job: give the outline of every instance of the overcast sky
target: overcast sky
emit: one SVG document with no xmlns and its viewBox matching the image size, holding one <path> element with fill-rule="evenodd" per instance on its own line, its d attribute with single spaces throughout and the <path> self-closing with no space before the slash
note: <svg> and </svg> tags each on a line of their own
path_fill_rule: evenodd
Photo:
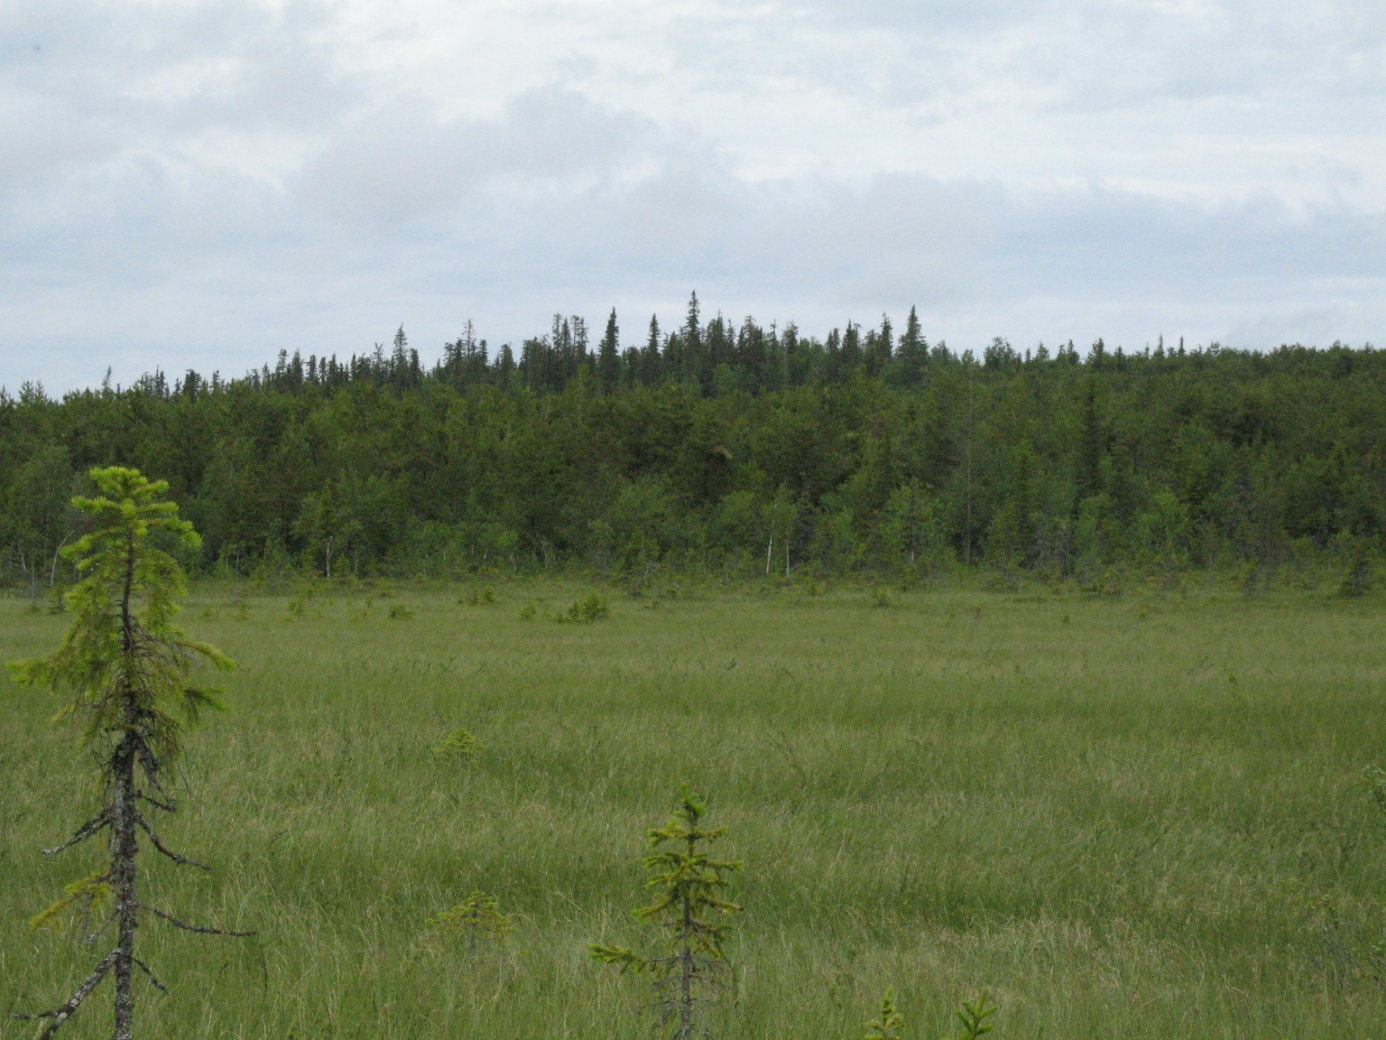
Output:
<svg viewBox="0 0 1386 1040">
<path fill-rule="evenodd" d="M 237 375 L 285 350 L 346 355 L 390 339 L 400 324 L 427 360 L 470 319 L 493 346 L 543 332 L 555 311 L 586 316 L 597 327 L 616 306 L 625 343 L 641 339 L 652 311 L 676 323 L 693 288 L 709 313 L 797 323 L 807 334 L 918 309 L 927 335 L 961 350 L 1003 335 L 1019 348 L 1069 340 L 1140 348 L 1160 337 L 1267 349 L 1282 342 L 1386 344 L 1386 5 L 1379 0 L 524 0 L 321 0 L 0 0 L 0 386 L 41 379 L 51 392 L 98 382 L 109 365 L 123 383 L 156 366 Z"/>
</svg>

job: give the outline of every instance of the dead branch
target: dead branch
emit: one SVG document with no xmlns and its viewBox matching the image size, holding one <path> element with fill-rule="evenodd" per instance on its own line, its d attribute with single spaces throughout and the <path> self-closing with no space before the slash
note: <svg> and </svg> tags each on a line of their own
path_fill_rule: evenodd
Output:
<svg viewBox="0 0 1386 1040">
<path fill-rule="evenodd" d="M 254 931 L 245 932 L 219 929 L 189 924 L 180 920 L 166 912 L 145 904 L 140 904 L 140 909 L 147 911 L 181 929 L 200 934 L 216 935 L 232 937 L 255 937 L 258 933 Z"/>
<path fill-rule="evenodd" d="M 136 823 L 144 830 L 149 837 L 154 848 L 169 859 L 180 865 L 191 866 L 200 869 L 210 871 L 211 867 L 172 851 L 163 845 L 157 834 L 142 814 L 136 814 Z"/>
<path fill-rule="evenodd" d="M 31 1015 L 14 1015 L 20 1019 L 53 1019 L 39 1036 L 36 1040 L 49 1040 L 57 1031 L 77 1010 L 96 988 L 115 963 L 120 952 L 119 948 L 106 956 L 66 1003 L 53 1010 Z"/>
<path fill-rule="evenodd" d="M 132 957 L 132 961 L 141 969 L 152 984 L 165 995 L 169 995 L 169 989 L 158 978 L 147 965 L 147 964 L 137 957 Z"/>
<path fill-rule="evenodd" d="M 99 814 L 81 826 L 67 841 L 56 847 L 43 850 L 45 856 L 56 855 L 84 841 L 98 833 L 110 825 L 112 821 L 112 816 L 109 809 L 105 809 Z"/>
</svg>

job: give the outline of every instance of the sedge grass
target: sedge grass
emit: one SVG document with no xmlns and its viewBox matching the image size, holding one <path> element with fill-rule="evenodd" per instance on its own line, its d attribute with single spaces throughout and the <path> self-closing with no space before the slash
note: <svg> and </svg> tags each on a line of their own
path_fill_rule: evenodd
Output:
<svg viewBox="0 0 1386 1040">
<path fill-rule="evenodd" d="M 587 625 L 548 621 L 586 588 L 498 583 L 494 604 L 470 604 L 454 590 L 397 587 L 388 601 L 334 591 L 288 598 L 211 585 L 196 587 L 183 626 L 222 647 L 242 666 L 222 682 L 235 709 L 190 740 L 184 810 L 164 837 L 217 869 L 208 877 L 151 865 L 154 901 L 227 927 L 259 929 L 254 941 L 216 940 L 146 929 L 146 952 L 174 992 L 144 992 L 138 1022 L 142 1038 L 631 1038 L 649 1036 L 642 984 L 592 965 L 585 944 L 636 940 L 644 829 L 665 819 L 683 782 L 708 795 L 728 853 L 747 863 L 734 897 L 747 908 L 729 948 L 736 983 L 716 1030 L 725 1039 L 856 1038 L 887 986 L 895 986 L 915 1037 L 940 1035 L 957 1000 L 989 988 L 1006 1038 L 1365 1038 L 1386 1035 L 1386 999 L 1372 947 L 1386 940 L 1386 823 L 1359 782 L 1363 767 L 1386 760 L 1386 662 L 1379 600 L 1339 601 L 1317 593 L 1137 595 L 1115 600 L 952 591 L 881 596 L 849 589 L 823 593 L 692 590 L 670 600 L 611 598 L 609 619 Z M 0 1012 L 52 1006 L 90 967 L 74 935 L 27 930 L 27 919 L 84 869 L 83 853 L 42 858 L 92 803 L 69 733 L 46 724 L 58 701 L 0 682 Z M 496 896 L 517 927 L 474 957 L 427 921 L 476 889 Z M 54 646 L 66 621 L 0 600 L 0 656 L 9 660 Z M 109 1010 L 96 999 L 64 1031 L 73 1038 L 109 1034 Z M 479 741 L 476 752 L 447 761 L 432 749 L 462 726 Z M 29 1025 L 3 1022 L 0 1037 L 29 1035 Z"/>
</svg>

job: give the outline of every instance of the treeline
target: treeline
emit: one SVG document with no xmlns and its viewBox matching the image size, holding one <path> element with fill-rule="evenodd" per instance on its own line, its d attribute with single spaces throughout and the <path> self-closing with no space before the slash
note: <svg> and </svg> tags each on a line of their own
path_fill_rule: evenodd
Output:
<svg viewBox="0 0 1386 1040">
<path fill-rule="evenodd" d="M 241 378 L 148 375 L 129 388 L 104 386 L 52 400 L 33 384 L 0 396 L 0 576 L 36 589 L 63 578 L 57 550 L 77 533 L 69 500 L 92 465 L 123 464 L 165 480 L 205 540 L 197 569 L 241 573 L 299 567 L 327 575 L 420 574 L 580 565 L 633 574 L 692 568 L 745 573 L 880 571 L 922 581 L 950 566 L 984 564 L 1006 575 L 1100 576 L 1115 567 L 1169 572 L 1233 564 L 1266 574 L 1281 565 L 1364 558 L 1380 544 L 1386 489 L 1386 351 L 1286 346 L 1266 354 L 1211 347 L 1109 351 L 1100 340 L 1082 357 L 1072 344 L 1019 352 L 998 338 L 979 357 L 927 342 L 913 311 L 898 337 L 888 319 L 872 330 L 851 324 L 819 341 L 793 328 L 702 319 L 695 296 L 683 324 L 665 334 L 652 318 L 644 345 L 622 348 L 615 313 L 594 345 L 582 319 L 557 317 L 549 334 L 492 353 L 470 328 L 427 367 L 401 331 L 392 346 L 347 359 L 290 356 Z"/>
</svg>

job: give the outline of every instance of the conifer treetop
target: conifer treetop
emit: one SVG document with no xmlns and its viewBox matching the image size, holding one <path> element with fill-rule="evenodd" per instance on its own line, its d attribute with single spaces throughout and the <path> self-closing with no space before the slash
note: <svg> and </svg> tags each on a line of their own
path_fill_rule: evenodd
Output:
<svg viewBox="0 0 1386 1040">
<path fill-rule="evenodd" d="M 109 466 L 89 472 L 100 494 L 74 497 L 72 504 L 87 516 L 93 528 L 63 551 L 84 577 L 64 596 L 73 622 L 60 648 L 50 656 L 17 661 L 9 666 L 17 683 L 73 693 L 73 700 L 56 718 L 82 717 L 84 743 L 118 738 L 136 716 L 157 759 L 166 764 L 179 755 L 183 729 L 196 723 L 203 709 L 221 707 L 215 691 L 188 684 L 187 677 L 199 659 L 220 668 L 231 668 L 231 660 L 210 644 L 190 640 L 170 623 L 186 585 L 181 567 L 169 552 L 151 543 L 157 535 L 177 546 L 198 547 L 201 542 L 191 523 L 178 517 L 178 505 L 161 498 L 168 490 L 167 481 L 150 481 L 135 469 Z"/>
</svg>

